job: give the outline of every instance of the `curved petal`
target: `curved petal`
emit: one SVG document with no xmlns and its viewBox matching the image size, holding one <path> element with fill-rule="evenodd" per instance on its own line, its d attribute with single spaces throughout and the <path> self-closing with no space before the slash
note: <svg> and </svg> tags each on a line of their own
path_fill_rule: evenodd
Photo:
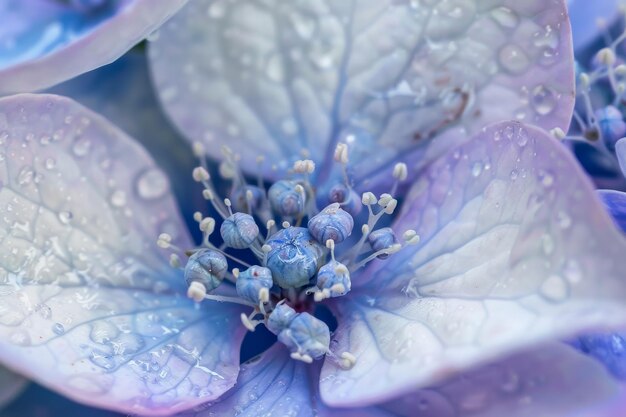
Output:
<svg viewBox="0 0 626 417">
<path fill-rule="evenodd" d="M 353 282 L 352 294 L 334 304 L 338 312 L 337 351 L 351 351 L 358 359 L 351 371 L 343 371 L 327 361 L 322 372 L 324 382 L 321 387 L 322 397 L 331 404 L 351 404 L 376 401 L 408 388 L 427 385 L 450 374 L 514 350 L 520 350 L 543 339 L 563 337 L 602 326 L 622 325 L 626 319 L 626 284 L 622 278 L 626 265 L 626 242 L 603 209 L 588 179 L 567 150 L 542 130 L 514 122 L 505 122 L 486 128 L 467 144 L 451 152 L 428 167 L 407 197 L 395 226 L 396 230 L 415 229 L 421 237 L 420 243 L 374 265 Z"/>
<path fill-rule="evenodd" d="M 389 179 L 391 167 L 401 157 L 411 162 L 412 174 L 456 142 L 490 122 L 517 117 L 549 129 L 558 126 L 567 131 L 574 100 L 573 64 L 570 29 L 563 0 L 499 0 L 484 2 L 474 0 L 428 1 L 377 0 L 255 1 L 198 0 L 190 3 L 161 29 L 159 38 L 149 44 L 152 74 L 161 100 L 171 119 L 190 140 L 204 141 L 211 156 L 219 159 L 221 145 L 227 144 L 241 154 L 243 168 L 254 170 L 258 154 L 268 156 L 264 174 L 275 178 L 305 147 L 316 162 L 330 164 L 335 144 L 340 140 L 351 146 L 350 157 L 355 183 L 365 187 Z M 333 174 L 329 166 L 321 166 L 319 182 Z"/>
<path fill-rule="evenodd" d="M 191 171 L 198 163 L 186 141 L 170 125 L 165 118 L 155 96 L 149 78 L 146 55 L 132 50 L 113 63 L 75 78 L 52 88 L 46 92 L 69 97 L 105 117 L 143 145 L 154 159 L 156 164 L 167 174 L 184 219 L 192 219 L 193 212 L 207 205 L 201 194 L 202 187 L 191 180 Z M 197 229 L 197 223 L 193 222 L 193 230 Z"/>
<path fill-rule="evenodd" d="M 583 49 L 602 36 L 602 26 L 608 27 L 620 18 L 619 0 L 587 1 L 589 0 L 568 0 L 568 8 L 572 28 L 573 42 L 574 49 L 578 51 Z"/>
<path fill-rule="evenodd" d="M 622 138 L 616 143 L 615 150 L 621 170 L 624 176 L 626 177 L 626 138 Z"/>
<path fill-rule="evenodd" d="M 606 208 L 617 225 L 625 234 L 626 232 L 626 193 L 612 190 L 599 190 L 598 193 Z"/>
<path fill-rule="evenodd" d="M 618 383 L 608 375 L 598 363 L 562 344 L 554 343 L 524 354 L 519 354 L 478 368 L 430 389 L 420 390 L 377 406 L 397 416 L 410 417 L 419 409 L 419 417 L 526 417 L 531 416 L 554 417 L 575 416 L 582 410 L 598 407 L 617 397 L 620 392 Z"/>
<path fill-rule="evenodd" d="M 0 410 L 22 392 L 25 387 L 27 386 L 28 382 L 25 378 L 12 372 L 4 367 L 0 367 Z"/>
<path fill-rule="evenodd" d="M 71 7 L 63 1 L 37 0 L 5 0 L 0 5 L 0 95 L 18 92 L 28 92 L 46 88 L 111 62 L 116 59 L 155 30 L 167 19 L 184 5 L 187 0 L 130 0 L 108 1 L 110 5 L 91 13 Z"/>
<path fill-rule="evenodd" d="M 217 397 L 235 383 L 239 365 L 239 344 L 244 334 L 236 318 L 241 311 L 236 307 L 206 302 L 199 308 L 184 295 L 185 287 L 181 274 L 169 267 L 166 254 L 156 248 L 155 237 L 162 231 L 169 232 L 179 247 L 190 247 L 189 239 L 170 194 L 167 180 L 145 152 L 127 136 L 100 117 L 68 99 L 47 95 L 18 95 L 0 100 L 0 182 L 0 234 L 2 249 L 0 253 L 0 357 L 7 366 L 78 401 L 128 412 L 155 415 L 174 412 Z"/>
</svg>

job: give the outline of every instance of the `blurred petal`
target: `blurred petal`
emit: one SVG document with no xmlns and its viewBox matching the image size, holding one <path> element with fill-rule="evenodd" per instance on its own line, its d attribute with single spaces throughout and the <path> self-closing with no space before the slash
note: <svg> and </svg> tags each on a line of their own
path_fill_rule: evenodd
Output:
<svg viewBox="0 0 626 417">
<path fill-rule="evenodd" d="M 411 162 L 412 174 L 454 143 L 467 137 L 461 125 L 472 134 L 488 122 L 518 117 L 546 128 L 568 127 L 574 100 L 574 89 L 570 29 L 563 0 L 493 1 L 458 0 L 442 2 L 397 0 L 315 1 L 305 2 L 200 0 L 190 3 L 161 29 L 159 37 L 149 45 L 152 71 L 162 104 L 173 121 L 190 140 L 203 141 L 212 157 L 219 158 L 221 145 L 228 145 L 242 155 L 242 166 L 253 171 L 259 154 L 268 156 L 264 174 L 273 178 L 306 148 L 315 162 L 329 164 L 336 142 L 343 141 L 351 146 L 350 159 L 356 185 L 386 180 L 400 155 Z M 329 166 L 321 166 L 319 182 L 333 174 Z"/>
<path fill-rule="evenodd" d="M 0 410 L 22 392 L 29 382 L 21 376 L 14 373 L 3 367 L 0 367 Z"/>
<path fill-rule="evenodd" d="M 583 49 L 603 36 L 602 27 L 608 27 L 620 17 L 618 0 L 603 0 L 599 1 L 579 0 L 568 0 L 568 10 L 572 28 L 573 44 L 576 51 Z"/>
<path fill-rule="evenodd" d="M 5 0 L 0 3 L 0 94 L 32 91 L 46 88 L 111 62 L 116 59 L 155 30 L 168 18 L 185 4 L 187 0 L 108 0 L 108 5 L 93 12 L 75 9 L 61 1 L 41 0 Z"/>
<path fill-rule="evenodd" d="M 608 375 L 598 363 L 591 359 L 562 344 L 554 343 L 525 354 L 517 354 L 509 358 L 485 365 L 447 381 L 439 386 L 424 390 L 420 390 L 380 405 L 379 408 L 389 411 L 394 416 L 415 416 L 418 409 L 420 417 L 561 417 L 606 403 L 618 395 L 618 383 Z"/>
<path fill-rule="evenodd" d="M 185 287 L 181 274 L 169 267 L 166 254 L 156 248 L 155 237 L 162 231 L 170 233 L 178 246 L 188 248 L 190 243 L 170 193 L 167 179 L 151 160 L 147 153 L 122 132 L 100 117 L 68 99 L 47 95 L 19 95 L 0 100 L 0 137 L 2 141 L 0 171 L 0 235 L 3 249 L 0 253 L 0 357 L 7 366 L 78 401 L 132 413 L 162 414 L 175 412 L 215 398 L 232 386 L 236 379 L 239 363 L 239 344 L 243 336 L 238 319 L 239 309 L 216 303 L 204 303 L 200 309 L 184 295 Z"/>
<path fill-rule="evenodd" d="M 615 150 L 621 170 L 624 176 L 626 177 L 626 138 L 622 138 L 616 143 Z"/>
<path fill-rule="evenodd" d="M 186 141 L 177 133 L 166 120 L 158 103 L 149 79 L 146 57 L 143 53 L 131 51 L 113 63 L 85 74 L 52 88 L 47 92 L 69 97 L 102 115 L 142 144 L 154 159 L 156 163 L 168 176 L 184 219 L 192 219 L 193 212 L 206 205 L 206 201 L 202 198 L 200 186 L 190 180 L 192 170 L 198 163 Z M 197 229 L 197 222 L 192 225 Z"/>
<path fill-rule="evenodd" d="M 429 166 L 408 195 L 395 226 L 395 230 L 415 229 L 421 237 L 420 243 L 370 267 L 362 276 L 362 281 L 353 280 L 352 295 L 335 303 L 339 325 L 335 334 L 338 352 L 351 351 L 357 358 L 356 366 L 347 372 L 326 361 L 322 374 L 321 396 L 329 403 L 347 405 L 378 401 L 417 386 L 427 386 L 446 376 L 509 352 L 523 349 L 542 340 L 563 337 L 605 326 L 623 325 L 626 320 L 626 284 L 622 278 L 626 266 L 626 242 L 601 206 L 589 181 L 568 151 L 542 130 L 514 122 L 505 122 L 486 128 L 469 142 Z"/>
<path fill-rule="evenodd" d="M 626 234 L 626 193 L 618 191 L 608 190 L 599 190 L 598 193 L 606 208 L 617 225 Z"/>
</svg>

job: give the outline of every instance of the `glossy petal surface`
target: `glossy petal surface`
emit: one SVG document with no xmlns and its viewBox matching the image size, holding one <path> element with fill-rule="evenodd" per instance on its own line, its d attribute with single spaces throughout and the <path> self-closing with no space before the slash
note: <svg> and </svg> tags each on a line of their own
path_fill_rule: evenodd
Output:
<svg viewBox="0 0 626 417">
<path fill-rule="evenodd" d="M 618 191 L 608 190 L 599 190 L 598 193 L 606 208 L 617 225 L 626 234 L 626 193 Z"/>
<path fill-rule="evenodd" d="M 204 141 L 211 156 L 219 158 L 220 145 L 227 144 L 241 154 L 243 168 L 254 169 L 257 154 L 268 156 L 264 169 L 269 178 L 285 168 L 306 147 L 314 161 L 329 163 L 337 141 L 349 143 L 354 182 L 363 186 L 389 178 L 392 165 L 401 155 L 411 162 L 411 174 L 455 142 L 467 138 L 466 131 L 475 132 L 489 122 L 517 117 L 547 128 L 568 126 L 573 104 L 573 73 L 569 25 L 563 0 L 494 0 L 407 1 L 387 0 L 293 1 L 277 0 L 255 1 L 198 0 L 190 3 L 161 29 L 159 38 L 150 44 L 151 67 L 162 103 L 176 125 L 191 140 Z M 320 167 L 320 181 L 333 174 L 327 165 Z"/>
<path fill-rule="evenodd" d="M 163 22 L 183 6 L 187 0 L 110 0 L 108 5 L 91 13 L 75 9 L 61 1 L 39 0 L 4 0 L 0 5 L 0 94 L 32 91 L 48 87 L 114 61 L 160 26 Z"/>
<path fill-rule="evenodd" d="M 168 267 L 167 254 L 156 248 L 155 237 L 162 231 L 170 232 L 179 247 L 189 247 L 190 243 L 170 193 L 167 180 L 145 152 L 127 136 L 100 117 L 68 99 L 46 95 L 19 95 L 0 100 L 0 136 L 2 140 L 0 170 L 0 236 L 4 250 L 0 256 L 0 358 L 6 365 L 76 400 L 91 404 L 130 412 L 154 415 L 170 413 L 219 396 L 235 382 L 238 369 L 239 343 L 243 336 L 237 317 L 239 309 L 215 303 L 205 303 L 198 309 L 184 294 L 186 288 L 181 274 Z"/>
<path fill-rule="evenodd" d="M 28 382 L 25 378 L 10 371 L 4 367 L 0 367 L 0 410 L 20 393 L 26 386 Z"/>
<path fill-rule="evenodd" d="M 206 205 L 206 201 L 201 196 L 201 188 L 190 179 L 191 171 L 198 163 L 186 141 L 179 135 L 167 121 L 158 104 L 149 76 L 145 53 L 131 51 L 120 58 L 113 63 L 80 76 L 47 90 L 50 93 L 69 97 L 106 118 L 142 144 L 154 159 L 156 164 L 165 172 L 170 180 L 174 194 L 185 219 L 191 219 L 193 212 Z M 192 227 L 197 228 L 195 221 Z"/>
<path fill-rule="evenodd" d="M 626 319 L 624 272 L 626 243 L 599 202 L 589 181 L 568 152 L 545 132 L 511 121 L 488 127 L 465 145 L 452 151 L 429 166 L 408 195 L 394 228 L 399 232 L 414 228 L 421 237 L 420 243 L 370 267 L 360 280 L 354 279 L 352 295 L 335 304 L 338 314 L 337 351 L 349 351 L 357 356 L 357 365 L 349 371 L 342 371 L 326 361 L 323 371 L 322 397 L 331 404 L 353 404 L 380 400 L 411 387 L 428 385 L 455 372 L 546 339 L 561 337 L 603 326 L 622 325 Z"/>
</svg>

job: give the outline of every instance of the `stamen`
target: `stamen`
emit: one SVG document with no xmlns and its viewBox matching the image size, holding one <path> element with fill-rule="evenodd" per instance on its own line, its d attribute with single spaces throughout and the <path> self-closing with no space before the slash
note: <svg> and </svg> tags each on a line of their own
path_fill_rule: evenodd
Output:
<svg viewBox="0 0 626 417">
<path fill-rule="evenodd" d="M 242 299 L 234 297 L 216 295 L 210 294 L 206 294 L 208 295 L 205 295 L 204 299 L 211 300 L 219 302 L 224 302 L 238 304 L 248 306 L 256 309 L 256 305 L 252 303 Z"/>
<path fill-rule="evenodd" d="M 196 302 L 200 302 L 205 299 L 207 295 L 205 286 L 199 282 L 195 281 L 188 286 L 187 296 Z"/>
<path fill-rule="evenodd" d="M 311 364 L 313 361 L 312 357 L 306 354 L 301 354 L 297 352 L 293 352 L 290 356 L 292 359 L 304 362 L 304 363 Z"/>
<path fill-rule="evenodd" d="M 172 253 L 174 254 L 170 254 L 169 263 L 173 268 L 181 268 L 181 266 L 180 257 L 176 254 Z"/>
</svg>

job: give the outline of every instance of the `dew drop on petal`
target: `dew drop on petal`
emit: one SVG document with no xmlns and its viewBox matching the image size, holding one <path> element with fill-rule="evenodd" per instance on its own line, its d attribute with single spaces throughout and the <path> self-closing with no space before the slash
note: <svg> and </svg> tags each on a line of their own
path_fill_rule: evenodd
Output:
<svg viewBox="0 0 626 417">
<path fill-rule="evenodd" d="M 168 181 L 164 174 L 159 170 L 155 168 L 152 168 L 145 171 L 138 177 L 136 185 L 138 194 L 142 199 L 151 200 L 164 196 L 168 188 Z"/>
<path fill-rule="evenodd" d="M 117 190 L 112 193 L 111 198 L 110 200 L 112 205 L 116 207 L 123 207 L 126 203 L 126 195 L 124 191 L 120 190 Z"/>
<path fill-rule="evenodd" d="M 538 85 L 532 90 L 530 100 L 531 105 L 537 114 L 544 116 L 549 114 L 555 109 L 557 102 L 554 92 L 542 85 Z"/>
<path fill-rule="evenodd" d="M 504 28 L 511 29 L 515 28 L 519 23 L 519 18 L 517 14 L 512 10 L 506 7 L 502 6 L 494 9 L 490 13 L 493 20 L 497 22 L 501 26 Z"/>
<path fill-rule="evenodd" d="M 53 326 L 53 332 L 58 335 L 61 335 L 65 333 L 65 329 L 62 323 L 55 323 Z"/>
<path fill-rule="evenodd" d="M 524 51 L 518 46 L 514 44 L 507 44 L 500 49 L 498 56 L 498 61 L 503 69 L 508 72 L 514 74 L 520 74 L 526 71 L 530 65 L 530 60 Z"/>
</svg>

